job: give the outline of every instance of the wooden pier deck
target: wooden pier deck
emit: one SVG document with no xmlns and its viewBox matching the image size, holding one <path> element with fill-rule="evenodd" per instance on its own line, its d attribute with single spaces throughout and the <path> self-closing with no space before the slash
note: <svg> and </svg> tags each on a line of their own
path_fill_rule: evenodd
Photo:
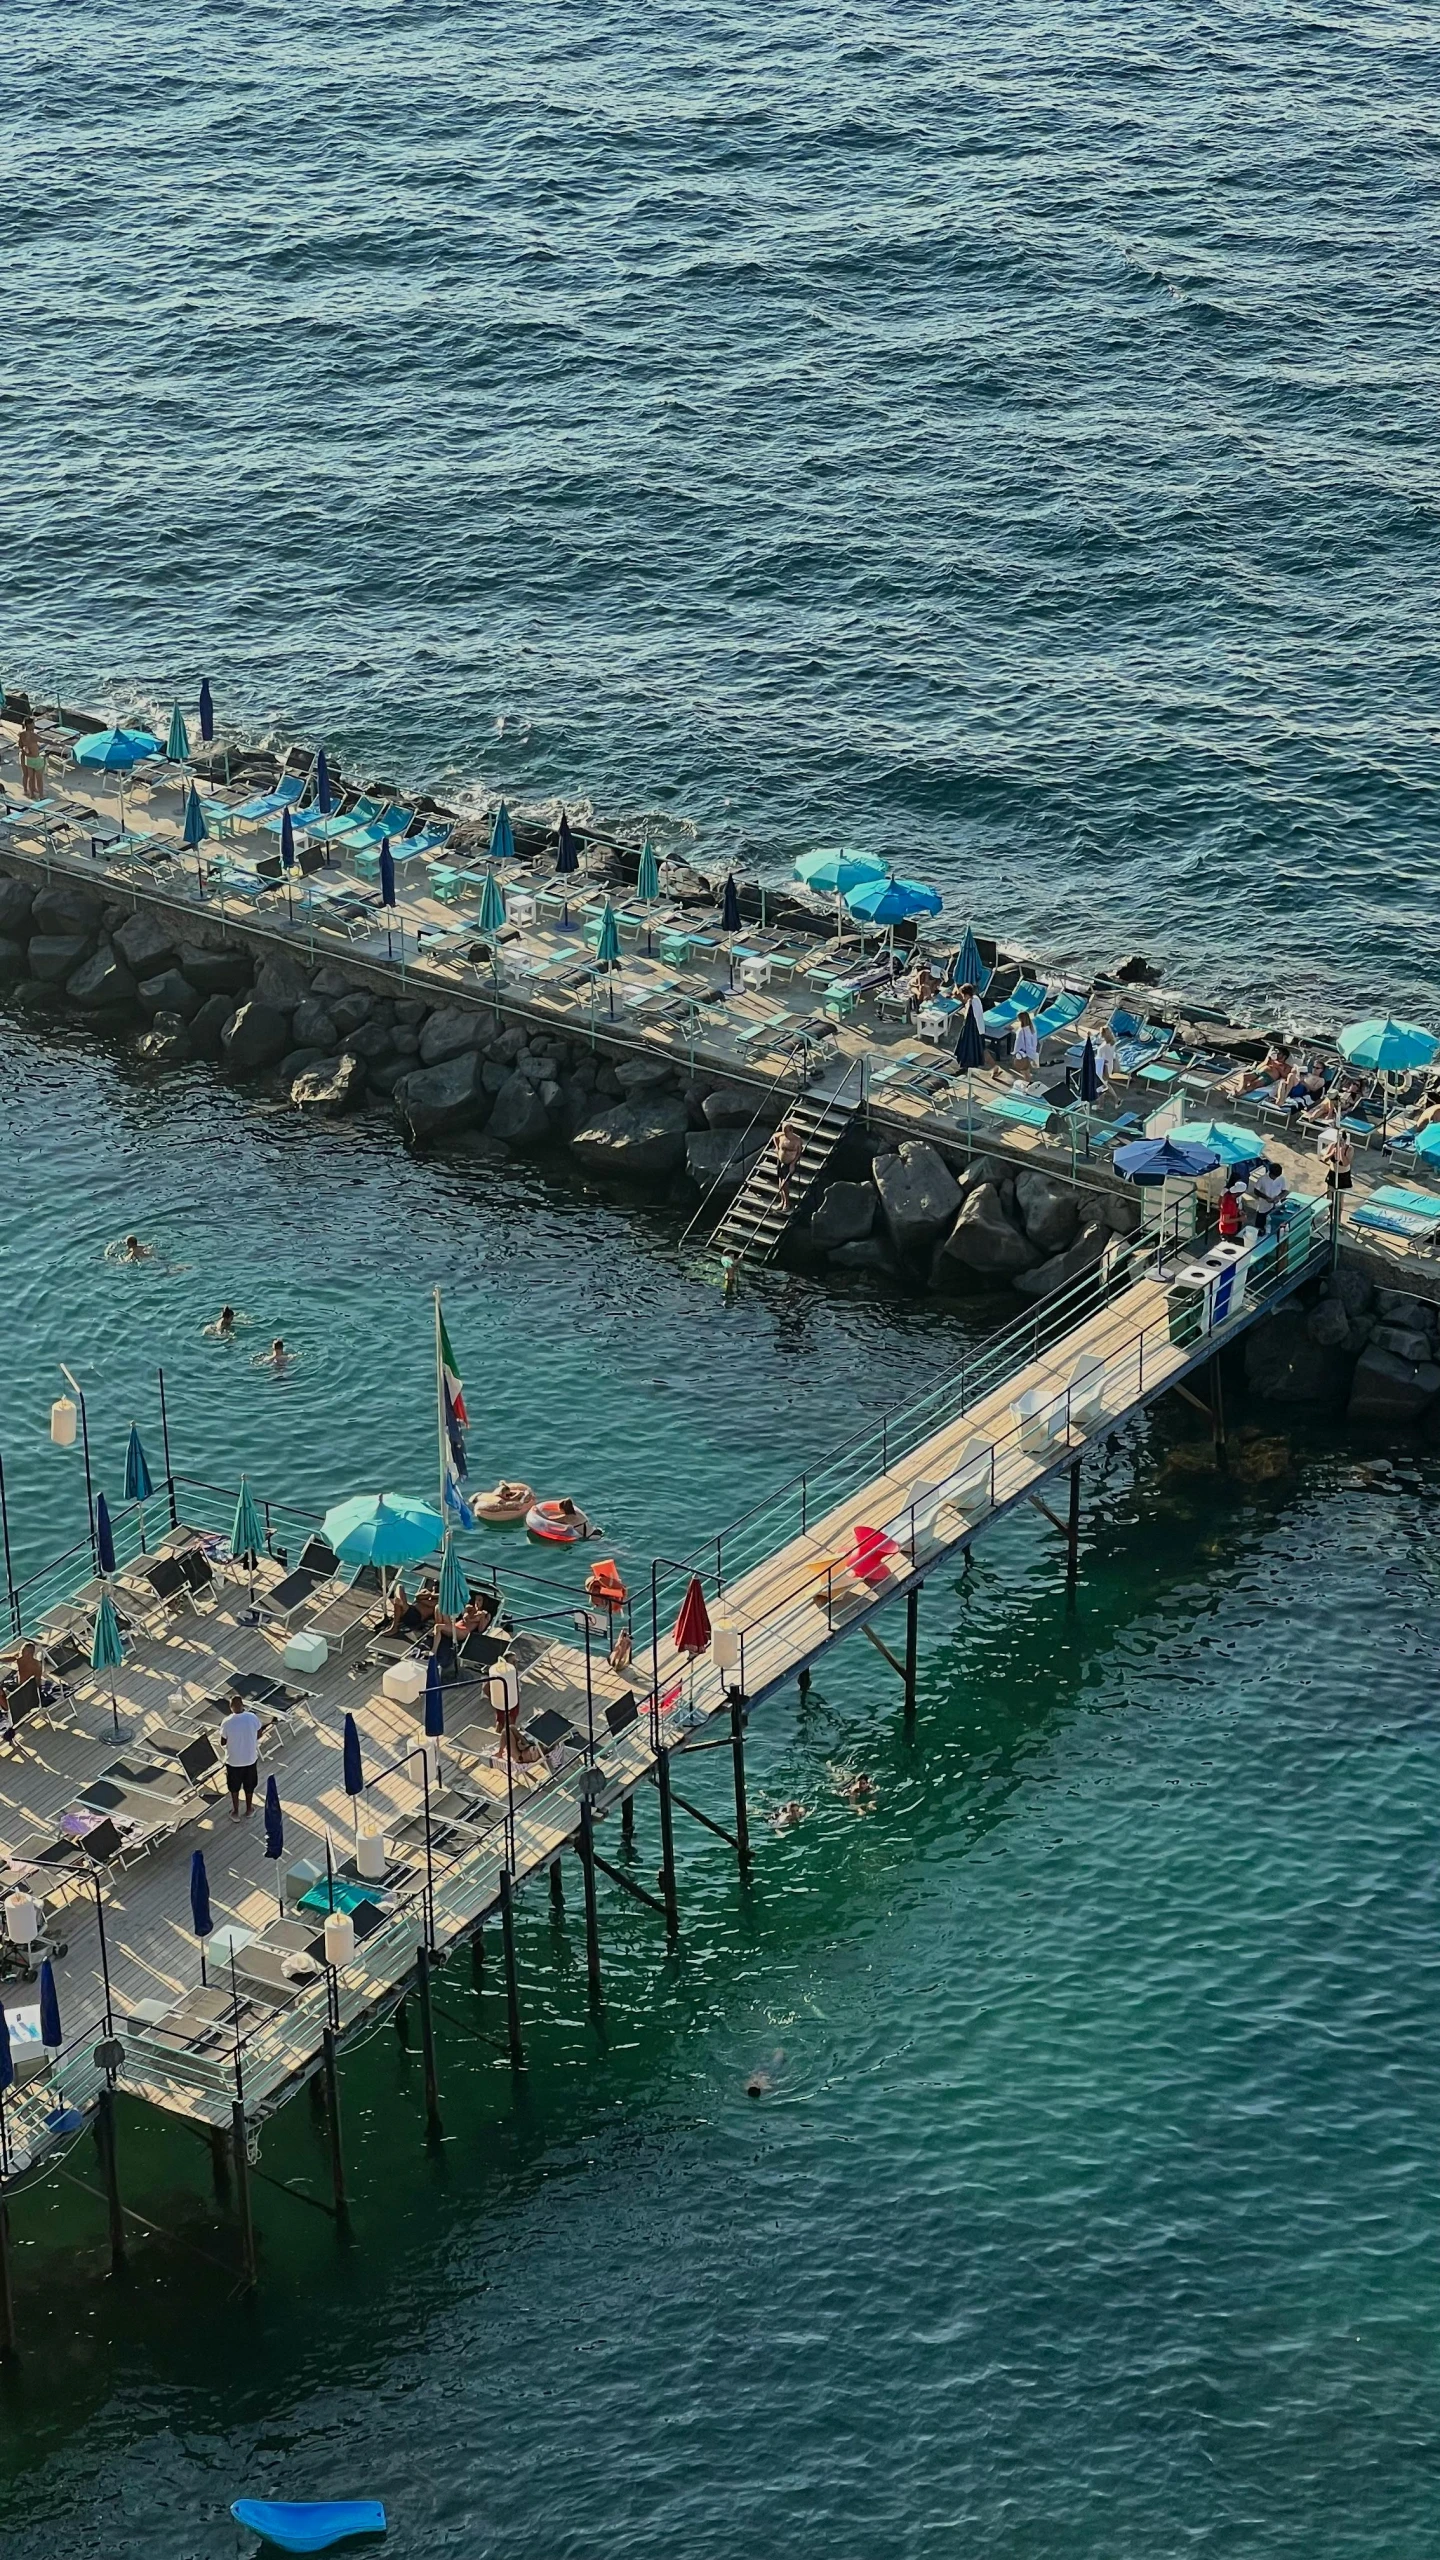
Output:
<svg viewBox="0 0 1440 2560">
<path fill-rule="evenodd" d="M 124 1513 L 115 1596 L 130 1624 L 112 1712 L 110 1675 L 86 1668 L 96 1587 L 43 1609 L 35 1632 L 57 1647 L 71 1628 L 83 1655 L 48 1714 L 22 1721 L 0 1759 L 0 1887 L 42 1893 L 68 1952 L 56 1970 L 65 2043 L 54 2057 L 17 2044 L 23 2078 L 6 2103 L 11 2178 L 66 2144 L 109 2082 L 166 2112 L 217 2128 L 259 2124 L 320 2068 L 327 2041 L 362 2031 L 399 2002 L 431 1952 L 443 1957 L 567 1850 L 590 1860 L 594 1826 L 643 1783 L 657 1783 L 668 1842 L 670 1760 L 724 1724 L 736 1749 L 737 1831 L 743 1839 L 743 1716 L 873 1617 L 1063 1472 L 1075 1478 L 1087 1449 L 1171 1389 L 1329 1261 L 1334 1246 L 1327 1213 L 1312 1202 L 1231 1317 L 1214 1332 L 1190 1334 L 1171 1306 L 1172 1257 L 1087 1279 L 1016 1327 L 918 1403 L 885 1418 L 688 1558 L 655 1563 L 630 1669 L 612 1672 L 598 1636 L 586 1655 L 570 1627 L 557 1643 L 544 1631 L 558 1614 L 506 1589 L 524 1758 L 502 1750 L 483 1664 L 445 1692 L 446 1728 L 427 1802 L 421 1705 L 388 1696 L 383 1676 L 400 1649 L 378 1637 L 366 1601 L 321 1584 L 299 1618 L 330 1627 L 337 1647 L 315 1675 L 285 1668 L 286 1625 L 266 1614 L 285 1567 L 266 1557 L 252 1585 L 202 1513 L 165 1537 L 167 1555 L 208 1544 L 215 1582 L 157 1605 Z M 360 1818 L 384 1837 L 384 1872 L 352 1961 L 333 1971 L 323 1964 L 323 1911 L 280 1901 L 285 1870 L 300 1856 L 349 1887 L 356 1808 L 342 1786 L 342 1729 L 354 1715 L 367 1782 Z M 266 1861 L 261 1813 L 233 1821 L 215 1769 L 182 1785 L 178 1753 L 214 1737 L 227 1690 L 262 1684 L 261 1786 L 273 1770 L 283 1799 L 285 1856 Z M 715 1626 L 712 1646 L 692 1663 L 668 1633 L 691 1573 L 699 1573 Z M 75 1807 L 112 1814 L 127 1843 L 97 1865 L 78 1844 L 56 1849 Z M 188 1897 L 195 1848 L 205 1852 L 214 1922 L 203 1990 Z M 114 2042 L 108 2039 L 99 1929 L 103 1914 Z M 4 2004 L 12 2020 L 37 1994 L 10 1982 Z M 914 1605 L 907 1629 L 908 1680 L 913 1688 Z"/>
</svg>

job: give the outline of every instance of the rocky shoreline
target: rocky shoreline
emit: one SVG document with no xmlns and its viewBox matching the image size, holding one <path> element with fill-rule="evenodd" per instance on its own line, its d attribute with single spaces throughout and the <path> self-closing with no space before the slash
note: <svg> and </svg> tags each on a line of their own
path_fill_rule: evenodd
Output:
<svg viewBox="0 0 1440 2560">
<path fill-rule="evenodd" d="M 0 873 L 0 993 L 19 1011 L 76 1015 L 99 1032 L 133 1037 L 136 1056 L 157 1066 L 211 1060 L 228 1079 L 260 1079 L 301 1113 L 329 1117 L 362 1109 L 388 1113 L 409 1144 L 479 1142 L 565 1158 L 587 1176 L 633 1184 L 683 1212 L 718 1213 L 746 1176 L 787 1104 L 736 1086 L 657 1057 L 613 1058 L 584 1038 L 500 1019 L 488 1005 L 377 992 L 363 965 L 330 959 L 310 969 L 288 953 L 256 953 L 193 917 L 116 903 L 82 885 Z M 1033 1304 L 1080 1276 L 1139 1223 L 1138 1200 L 1113 1188 L 1085 1189 L 989 1155 L 968 1160 L 925 1139 L 895 1144 L 853 1129 L 783 1244 L 786 1264 L 958 1296 L 1000 1292 Z M 1240 1354 L 1247 1391 L 1271 1404 L 1342 1412 L 1359 1428 L 1440 1430 L 1440 1308 L 1400 1291 L 1385 1290 L 1346 1261 L 1303 1304 L 1291 1304 L 1248 1336 Z"/>
</svg>

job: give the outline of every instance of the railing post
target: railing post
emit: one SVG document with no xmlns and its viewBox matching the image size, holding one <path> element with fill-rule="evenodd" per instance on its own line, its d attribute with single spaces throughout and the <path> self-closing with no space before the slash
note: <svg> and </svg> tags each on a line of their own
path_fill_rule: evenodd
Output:
<svg viewBox="0 0 1440 2560">
<path fill-rule="evenodd" d="M 11 2269 L 11 2238 L 8 2207 L 3 2186 L 0 2186 L 0 2363 L 11 2362 L 16 2352 L 16 2340 Z"/>
<path fill-rule="evenodd" d="M 253 2290 L 257 2281 L 256 2239 L 252 2213 L 249 2175 L 247 2126 L 243 2101 L 237 2097 L 231 2104 L 231 2138 L 241 2230 L 242 2261 L 247 2289 Z"/>
</svg>

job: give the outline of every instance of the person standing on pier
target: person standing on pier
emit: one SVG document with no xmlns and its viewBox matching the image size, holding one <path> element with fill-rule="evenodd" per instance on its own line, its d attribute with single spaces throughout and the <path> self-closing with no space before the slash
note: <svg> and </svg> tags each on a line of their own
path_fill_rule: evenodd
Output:
<svg viewBox="0 0 1440 2560">
<path fill-rule="evenodd" d="M 791 1212 L 791 1182 L 802 1158 L 804 1141 L 800 1130 L 787 1120 L 777 1130 L 774 1143 L 777 1168 L 777 1186 L 782 1214 L 787 1220 Z"/>
<path fill-rule="evenodd" d="M 46 783 L 45 753 L 32 715 L 27 715 L 19 732 L 18 749 L 23 791 L 28 798 L 39 799 L 45 797 Z"/>
<path fill-rule="evenodd" d="M 231 1819 L 240 1815 L 240 1793 L 244 1792 L 246 1818 L 252 1813 L 258 1766 L 259 1719 L 238 1692 L 229 1699 L 229 1710 L 220 1727 L 220 1738 L 226 1757 L 226 1784 L 230 1799 Z"/>
</svg>

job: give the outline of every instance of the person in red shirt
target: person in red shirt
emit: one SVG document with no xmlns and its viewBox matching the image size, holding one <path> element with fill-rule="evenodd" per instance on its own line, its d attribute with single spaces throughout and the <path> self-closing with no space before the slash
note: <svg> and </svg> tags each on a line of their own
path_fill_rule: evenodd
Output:
<svg viewBox="0 0 1440 2560">
<path fill-rule="evenodd" d="M 1237 1241 L 1243 1232 L 1243 1216 L 1240 1193 L 1237 1187 L 1227 1186 L 1220 1199 L 1218 1213 L 1218 1229 L 1221 1240 Z"/>
</svg>

